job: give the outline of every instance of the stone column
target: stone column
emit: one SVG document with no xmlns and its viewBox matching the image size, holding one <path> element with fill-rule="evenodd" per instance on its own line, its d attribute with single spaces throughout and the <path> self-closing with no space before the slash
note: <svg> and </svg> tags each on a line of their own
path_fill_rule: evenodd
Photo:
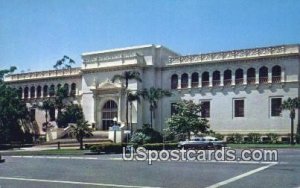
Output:
<svg viewBox="0 0 300 188">
<path fill-rule="evenodd" d="M 22 99 L 24 99 L 25 92 L 25 88 L 22 88 Z"/>
<path fill-rule="evenodd" d="M 44 91 L 42 86 L 41 88 L 41 97 L 42 99 L 44 95 Z"/>
<path fill-rule="evenodd" d="M 28 87 L 28 99 L 31 98 L 31 87 Z"/>
<path fill-rule="evenodd" d="M 246 85 L 247 83 L 247 71 L 243 71 L 243 84 Z"/>
<path fill-rule="evenodd" d="M 209 74 L 209 87 L 212 87 L 213 85 L 212 81 L 213 82 L 212 80 L 213 76 L 210 72 Z"/>
<path fill-rule="evenodd" d="M 202 74 L 199 73 L 199 77 L 198 81 L 199 79 L 198 87 L 201 88 L 202 86 Z"/>
<path fill-rule="evenodd" d="M 191 85 L 191 74 L 188 74 L 188 88 L 189 88 L 193 87 Z"/>
<path fill-rule="evenodd" d="M 255 84 L 259 84 L 259 71 L 257 70 L 255 70 Z"/>
<path fill-rule="evenodd" d="M 270 71 L 268 71 L 268 83 L 272 83 L 272 72 Z"/>
<path fill-rule="evenodd" d="M 122 102 L 121 97 L 122 99 L 122 93 L 120 90 L 118 100 L 119 105 L 118 103 L 118 121 L 121 122 L 121 117 L 122 113 L 121 115 Z"/>
<path fill-rule="evenodd" d="M 37 87 L 35 87 L 35 94 L 34 98 L 37 98 Z"/>
<path fill-rule="evenodd" d="M 234 85 L 235 85 L 235 72 L 232 72 L 231 79 L 232 80 L 231 84 Z"/>
<path fill-rule="evenodd" d="M 178 76 L 178 89 L 181 89 L 181 76 Z"/>
<path fill-rule="evenodd" d="M 220 72 L 220 86 L 224 86 L 224 72 Z"/>
<path fill-rule="evenodd" d="M 281 77 L 281 82 L 285 82 L 285 70 L 282 66 Z"/>
</svg>

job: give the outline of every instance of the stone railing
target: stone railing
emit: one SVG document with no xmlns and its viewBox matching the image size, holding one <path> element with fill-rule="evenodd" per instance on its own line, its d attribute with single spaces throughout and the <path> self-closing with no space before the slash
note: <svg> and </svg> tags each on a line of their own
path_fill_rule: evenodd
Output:
<svg viewBox="0 0 300 188">
<path fill-rule="evenodd" d="M 144 64 L 145 62 L 144 56 L 139 54 L 140 53 L 118 53 L 116 54 L 109 55 L 103 56 L 102 54 L 98 55 L 84 56 L 82 57 L 83 61 L 83 64 L 82 69 L 101 68 L 106 67 L 104 68 L 110 67 L 126 65 L 139 64 Z"/>
<path fill-rule="evenodd" d="M 210 62 L 218 61 L 231 60 L 240 59 L 255 58 L 260 57 L 277 56 L 293 54 L 299 54 L 299 46 L 297 45 L 286 45 L 282 46 L 278 46 L 270 47 L 259 48 L 249 49 L 237 50 L 222 52 L 209 53 L 196 55 L 191 55 L 174 57 L 170 57 L 169 60 L 168 65 L 189 63 Z"/>
<path fill-rule="evenodd" d="M 6 82 L 10 82 L 24 80 L 38 79 L 49 78 L 53 77 L 54 78 L 59 77 L 63 77 L 80 75 L 81 68 L 72 68 L 70 69 L 51 70 L 45 71 L 32 72 L 26 73 L 14 74 L 6 75 L 4 81 Z"/>
</svg>

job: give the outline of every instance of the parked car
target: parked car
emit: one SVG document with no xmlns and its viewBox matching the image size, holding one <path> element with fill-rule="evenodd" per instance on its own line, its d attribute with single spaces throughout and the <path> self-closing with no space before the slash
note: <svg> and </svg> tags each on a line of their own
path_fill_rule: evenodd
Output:
<svg viewBox="0 0 300 188">
<path fill-rule="evenodd" d="M 178 145 L 179 148 L 188 149 L 221 149 L 222 147 L 226 147 L 226 142 L 218 140 L 217 138 L 209 136 L 204 136 L 206 137 L 194 137 L 190 140 L 184 141 L 179 142 Z"/>
<path fill-rule="evenodd" d="M 0 155 L 0 163 L 6 162 L 5 161 L 5 159 L 2 159 L 1 153 Z"/>
</svg>

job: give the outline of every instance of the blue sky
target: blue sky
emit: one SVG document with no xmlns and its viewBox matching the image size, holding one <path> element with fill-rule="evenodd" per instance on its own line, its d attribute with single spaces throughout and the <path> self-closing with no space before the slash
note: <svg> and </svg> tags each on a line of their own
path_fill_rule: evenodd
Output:
<svg viewBox="0 0 300 188">
<path fill-rule="evenodd" d="M 213 0 L 79 0 L 0 0 L 0 69 L 14 65 L 18 67 L 18 72 L 52 69 L 54 63 L 64 55 L 68 55 L 77 62 L 76 67 L 81 65 L 81 53 L 86 52 L 145 44 L 162 44 L 182 54 L 191 54 L 234 49 L 258 47 L 271 45 L 300 43 L 300 0 L 294 0 Z"/>
</svg>

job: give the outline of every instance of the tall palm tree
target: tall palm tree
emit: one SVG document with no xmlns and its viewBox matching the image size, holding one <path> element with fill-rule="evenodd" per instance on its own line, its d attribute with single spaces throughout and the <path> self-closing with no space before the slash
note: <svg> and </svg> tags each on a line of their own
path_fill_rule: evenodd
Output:
<svg viewBox="0 0 300 188">
<path fill-rule="evenodd" d="M 53 106 L 54 108 L 54 103 L 49 99 L 45 100 L 42 102 L 42 105 L 38 106 L 38 108 L 45 111 L 45 123 L 42 125 L 45 125 L 45 130 L 47 130 L 48 126 L 47 128 L 48 124 L 48 113 Z"/>
<path fill-rule="evenodd" d="M 76 125 L 71 125 L 69 134 L 70 134 L 71 137 L 75 137 L 80 144 L 80 148 L 82 151 L 83 147 L 83 139 L 84 137 L 88 137 L 93 136 L 92 131 L 92 130 L 89 126 L 88 121 L 78 121 Z"/>
<path fill-rule="evenodd" d="M 127 97 L 130 105 L 130 118 L 131 116 L 130 120 L 131 119 L 130 124 L 130 128 L 131 134 L 133 130 L 132 121 L 132 106 L 134 101 L 140 102 L 140 93 L 138 92 L 133 93 L 133 92 L 128 91 Z"/>
<path fill-rule="evenodd" d="M 66 101 L 65 101 L 68 97 L 68 91 L 65 87 L 61 87 L 57 89 L 56 94 L 54 100 L 55 107 L 57 110 L 57 124 L 60 128 L 61 127 L 63 126 L 60 120 L 62 115 L 62 109 L 65 108 L 66 104 Z"/>
<path fill-rule="evenodd" d="M 127 91 L 128 87 L 129 80 L 135 80 L 141 82 L 142 82 L 142 80 L 140 76 L 140 73 L 137 71 L 125 71 L 121 74 L 118 74 L 113 76 L 112 81 L 112 82 L 116 82 L 114 81 L 118 80 L 122 82 L 125 82 L 125 90 Z M 127 92 L 126 93 L 126 125 L 128 130 L 128 109 L 129 103 L 127 94 L 129 93 Z"/>
<path fill-rule="evenodd" d="M 297 97 L 292 99 L 290 98 L 286 99 L 288 100 L 283 101 L 282 108 L 284 110 L 289 110 L 290 114 L 291 124 L 291 134 L 290 141 L 292 146 L 294 143 L 294 125 L 295 113 L 296 109 L 299 109 L 300 107 L 300 99 Z"/>
<path fill-rule="evenodd" d="M 145 89 L 141 91 L 141 95 L 142 95 L 144 99 L 148 100 L 148 101 L 150 105 L 151 121 L 150 125 L 152 129 L 153 122 L 153 118 L 155 118 L 155 114 L 154 112 L 157 107 L 157 104 L 159 100 L 165 97 L 169 97 L 173 94 L 170 91 L 161 89 L 162 88 L 156 88 L 152 87 L 148 90 L 149 89 Z"/>
</svg>

